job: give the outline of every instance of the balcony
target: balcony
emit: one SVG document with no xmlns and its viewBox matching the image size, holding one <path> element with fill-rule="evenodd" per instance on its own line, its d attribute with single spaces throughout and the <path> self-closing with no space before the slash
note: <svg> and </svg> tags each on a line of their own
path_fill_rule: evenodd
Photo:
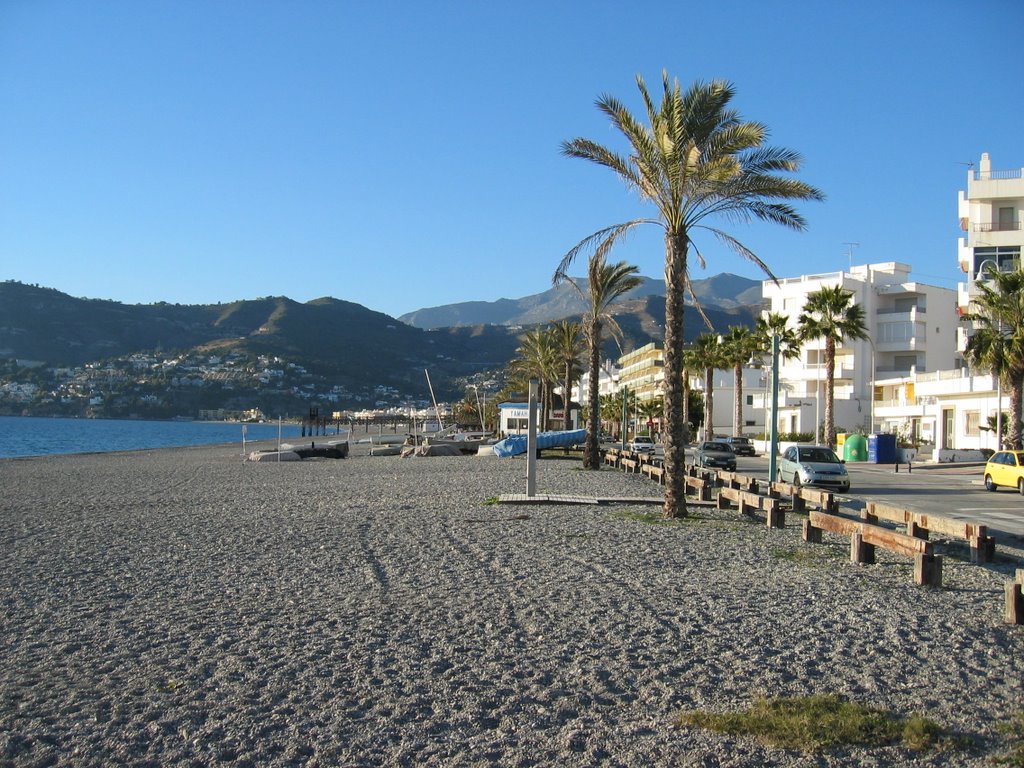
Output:
<svg viewBox="0 0 1024 768">
<path fill-rule="evenodd" d="M 1022 179 L 1022 169 L 1011 169 L 1007 170 L 989 170 L 987 171 L 975 170 L 973 177 L 975 181 L 999 180 L 1018 179 Z"/>
<path fill-rule="evenodd" d="M 1019 231 L 1022 229 L 1022 221 L 1016 221 L 1014 222 L 1002 222 L 976 223 L 972 225 L 972 231 L 988 233 L 996 232 Z"/>
</svg>

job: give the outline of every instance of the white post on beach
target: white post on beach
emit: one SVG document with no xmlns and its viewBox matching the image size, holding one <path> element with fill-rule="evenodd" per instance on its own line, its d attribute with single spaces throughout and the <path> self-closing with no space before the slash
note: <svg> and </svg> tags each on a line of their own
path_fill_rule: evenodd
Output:
<svg viewBox="0 0 1024 768">
<path fill-rule="evenodd" d="M 536 461 L 537 425 L 537 407 L 539 383 L 537 379 L 530 379 L 529 385 L 528 408 L 527 459 L 527 496 L 532 497 L 536 495 Z"/>
<path fill-rule="evenodd" d="M 279 417 L 278 429 L 277 452 L 277 460 L 279 464 L 281 457 L 281 445 L 282 423 L 280 415 Z"/>
<path fill-rule="evenodd" d="M 242 423 L 242 456 L 244 461 L 246 454 L 246 443 L 247 425 Z"/>
</svg>

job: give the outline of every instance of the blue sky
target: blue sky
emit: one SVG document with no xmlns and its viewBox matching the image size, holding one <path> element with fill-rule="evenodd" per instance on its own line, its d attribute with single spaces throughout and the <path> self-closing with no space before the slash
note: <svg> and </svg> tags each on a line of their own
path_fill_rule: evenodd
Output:
<svg viewBox="0 0 1024 768">
<path fill-rule="evenodd" d="M 133 302 L 207 303 L 280 294 L 302 301 L 330 295 L 396 316 L 425 306 L 526 295 L 546 290 L 560 257 L 587 234 L 648 211 L 606 170 L 560 155 L 560 142 L 579 136 L 622 147 L 593 101 L 608 92 L 640 112 L 635 75 L 657 88 L 663 68 L 683 83 L 719 78 L 734 82 L 739 112 L 771 128 L 771 143 L 797 150 L 805 158 L 800 177 L 824 190 L 826 202 L 801 205 L 810 227 L 801 234 L 763 223 L 730 226 L 781 277 L 847 268 L 852 241 L 853 262 L 906 261 L 920 281 L 953 288 L 961 277 L 956 264 L 957 191 L 966 187 L 967 164 L 989 151 L 996 169 L 1024 167 L 1024 58 L 1018 51 L 1024 6 L 1019 0 L 843 2 L 477 2 L 207 2 L 3 0 L 0 4 L 0 278 L 44 285 L 78 296 Z M 660 278 L 664 244 L 654 227 L 624 244 L 615 254 Z M 710 240 L 699 243 L 709 262 L 694 278 L 729 272 L 761 279 L 757 269 Z"/>
</svg>

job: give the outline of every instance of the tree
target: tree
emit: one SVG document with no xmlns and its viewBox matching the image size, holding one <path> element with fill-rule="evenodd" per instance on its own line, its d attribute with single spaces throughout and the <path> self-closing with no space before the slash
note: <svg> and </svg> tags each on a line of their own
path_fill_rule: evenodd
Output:
<svg viewBox="0 0 1024 768">
<path fill-rule="evenodd" d="M 588 414 L 588 427 L 584 457 L 584 468 L 597 470 L 601 468 L 599 439 L 600 425 L 599 378 L 604 329 L 608 328 L 616 338 L 621 337 L 621 330 L 611 313 L 610 308 L 620 297 L 640 284 L 636 267 L 623 262 L 608 264 L 602 251 L 592 255 L 588 262 L 588 274 L 586 291 L 565 272 L 570 263 L 564 261 L 554 275 L 553 283 L 569 282 L 587 303 L 587 309 L 583 318 L 583 328 L 589 351 Z"/>
<path fill-rule="evenodd" d="M 787 201 L 824 199 L 816 188 L 779 174 L 798 170 L 801 158 L 794 151 L 766 146 L 767 127 L 759 123 L 743 121 L 730 104 L 735 90 L 727 81 L 697 82 L 684 91 L 664 73 L 662 99 L 656 107 L 641 76 L 636 78 L 646 112 L 646 124 L 635 117 L 622 103 L 610 96 L 602 96 L 596 104 L 626 140 L 628 153 L 624 155 L 582 137 L 563 143 L 563 153 L 608 168 L 655 210 L 658 218 L 639 218 L 603 229 L 586 238 L 566 254 L 558 271 L 563 271 L 580 252 L 592 250 L 602 255 L 632 229 L 649 223 L 661 227 L 664 233 L 666 298 L 665 321 L 665 517 L 686 517 L 682 367 L 685 293 L 691 293 L 687 263 L 691 248 L 702 267 L 705 262 L 692 237 L 702 228 L 771 275 L 769 268 L 752 251 L 712 222 L 719 218 L 735 221 L 755 218 L 802 230 L 806 222 Z"/>
<path fill-rule="evenodd" d="M 835 446 L 834 399 L 834 376 L 836 344 L 846 339 L 855 340 L 868 338 L 863 308 L 853 302 L 853 292 L 838 285 L 824 287 L 808 295 L 799 322 L 801 338 L 805 341 L 824 339 L 825 349 L 824 361 L 826 377 L 825 381 L 824 442 L 830 446 Z"/>
<path fill-rule="evenodd" d="M 754 332 L 747 326 L 731 326 L 723 339 L 723 356 L 726 362 L 732 366 L 734 377 L 734 431 L 737 436 L 742 435 L 743 421 L 743 370 L 757 350 L 757 338 Z"/>
<path fill-rule="evenodd" d="M 572 426 L 570 407 L 572 387 L 574 381 L 578 378 L 579 370 L 579 360 L 584 348 L 584 340 L 581 325 L 575 321 L 561 320 L 553 326 L 555 349 L 556 354 L 564 367 L 563 372 L 562 386 L 564 407 L 563 430 L 569 430 Z"/>
<path fill-rule="evenodd" d="M 779 338 L 779 355 L 782 360 L 794 360 L 800 357 L 801 342 L 800 335 L 797 329 L 790 324 L 789 317 L 780 313 L 767 312 L 757 319 L 754 331 L 757 349 L 756 354 L 763 357 L 767 356 L 767 366 L 770 372 L 773 364 L 771 359 L 773 338 L 776 334 Z M 766 436 L 771 434 L 771 426 L 766 418 L 765 431 Z M 778 387 L 777 382 L 769 381 L 772 388 Z"/>
<path fill-rule="evenodd" d="M 659 397 L 640 401 L 637 406 L 637 410 L 640 416 L 643 417 L 645 423 L 650 422 L 662 416 L 664 412 L 664 407 L 663 398 Z"/>
<path fill-rule="evenodd" d="M 974 282 L 981 294 L 971 302 L 971 312 L 964 316 L 973 323 L 973 334 L 968 341 L 965 356 L 969 363 L 990 370 L 993 376 L 998 376 L 1009 392 L 1010 398 L 1006 442 L 1011 449 L 1022 449 L 1022 404 L 1024 400 L 1024 270 L 1020 269 L 1008 272 L 1002 272 L 987 266 L 984 280 Z"/>
<path fill-rule="evenodd" d="M 527 380 L 537 378 L 539 385 L 540 421 L 541 429 L 544 429 L 548 419 L 551 385 L 558 376 L 558 363 L 555 348 L 555 338 L 553 330 L 549 327 L 529 329 L 521 338 L 521 344 L 515 352 L 519 356 L 510 363 L 513 373 Z"/>
<path fill-rule="evenodd" d="M 693 362 L 703 371 L 704 389 L 704 413 L 703 422 L 705 439 L 710 440 L 714 436 L 713 413 L 713 374 L 715 369 L 723 368 L 726 363 L 722 347 L 716 334 L 708 333 L 703 333 L 696 338 L 692 350 Z"/>
</svg>

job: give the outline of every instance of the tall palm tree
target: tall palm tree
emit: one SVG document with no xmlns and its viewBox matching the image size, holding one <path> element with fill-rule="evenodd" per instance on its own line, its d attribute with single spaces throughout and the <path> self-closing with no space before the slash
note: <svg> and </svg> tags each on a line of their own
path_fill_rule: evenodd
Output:
<svg viewBox="0 0 1024 768">
<path fill-rule="evenodd" d="M 555 346 L 555 351 L 563 367 L 562 387 L 564 411 L 563 422 L 563 429 L 568 430 L 572 428 L 572 422 L 570 408 L 572 386 L 579 373 L 579 359 L 584 349 L 584 339 L 580 323 L 563 319 L 553 326 Z"/>
<path fill-rule="evenodd" d="M 824 442 L 830 446 L 835 446 L 834 400 L 834 383 L 836 344 L 846 339 L 855 340 L 868 338 L 863 307 L 853 302 L 854 293 L 837 285 L 823 287 L 807 296 L 799 322 L 801 339 L 808 340 L 824 339 L 825 345 L 824 363 L 825 367 L 825 408 L 824 417 L 825 429 Z"/>
<path fill-rule="evenodd" d="M 1022 408 L 1024 404 L 1024 270 L 1000 272 L 988 266 L 985 280 L 974 282 L 981 294 L 971 302 L 971 312 L 964 316 L 973 323 L 973 334 L 968 341 L 965 356 L 970 363 L 990 370 L 994 376 L 998 376 L 1009 392 L 1009 416 L 1006 442 L 1012 449 L 1021 449 L 1024 438 L 1022 423 Z"/>
<path fill-rule="evenodd" d="M 704 393 L 704 415 L 703 422 L 704 436 L 707 441 L 714 437 L 713 411 L 713 390 L 714 382 L 713 378 L 714 370 L 723 368 L 726 362 L 721 343 L 718 336 L 712 333 L 703 333 L 695 340 L 692 351 L 694 361 L 703 371 Z"/>
<path fill-rule="evenodd" d="M 754 332 L 747 326 L 730 326 L 728 331 L 723 338 L 723 355 L 727 363 L 731 364 L 734 376 L 734 432 L 737 436 L 742 435 L 743 421 L 743 370 L 757 350 L 757 338 Z"/>
<path fill-rule="evenodd" d="M 599 380 L 604 331 L 606 327 L 617 338 L 621 337 L 621 331 L 611 312 L 611 307 L 620 297 L 640 284 L 637 268 L 624 262 L 608 264 L 603 251 L 592 255 L 588 261 L 587 285 L 585 290 L 563 270 L 569 267 L 569 262 L 564 262 L 554 276 L 554 284 L 569 282 L 587 303 L 587 308 L 583 318 L 583 325 L 589 353 L 588 410 L 588 428 L 584 458 L 584 468 L 598 470 L 601 466 L 599 439 L 600 425 Z"/>
<path fill-rule="evenodd" d="M 664 412 L 664 405 L 662 397 L 657 397 L 640 401 L 637 406 L 637 411 L 646 423 L 662 417 Z"/>
<path fill-rule="evenodd" d="M 563 154 L 593 162 L 614 171 L 631 191 L 653 206 L 658 217 L 635 219 L 603 229 L 584 239 L 564 256 L 560 272 L 582 251 L 605 253 L 625 234 L 644 223 L 660 226 L 664 232 L 666 300 L 665 321 L 665 464 L 666 470 L 665 517 L 683 517 L 687 514 L 684 479 L 684 423 L 682 417 L 682 358 L 684 335 L 684 298 L 690 287 L 687 261 L 691 248 L 702 267 L 704 259 L 692 238 L 702 228 L 771 275 L 767 265 L 731 235 L 712 224 L 715 219 L 738 220 L 759 219 L 802 230 L 805 222 L 788 200 L 820 200 L 824 196 L 814 187 L 779 174 L 799 170 L 800 158 L 796 152 L 764 145 L 768 130 L 760 123 L 743 121 L 730 104 L 735 91 L 727 81 L 697 82 L 685 91 L 664 72 L 662 99 L 656 107 L 641 76 L 636 78 L 646 112 L 646 124 L 635 117 L 620 101 L 606 94 L 596 104 L 626 140 L 627 154 L 621 154 L 589 139 L 577 138 L 563 144 Z"/>
</svg>

